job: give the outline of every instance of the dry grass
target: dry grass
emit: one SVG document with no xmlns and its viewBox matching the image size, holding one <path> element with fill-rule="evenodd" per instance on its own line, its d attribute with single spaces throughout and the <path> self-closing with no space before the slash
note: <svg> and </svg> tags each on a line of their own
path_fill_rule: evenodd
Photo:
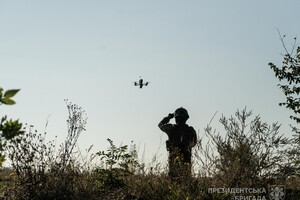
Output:
<svg viewBox="0 0 300 200">
<path fill-rule="evenodd" d="M 198 148 L 194 153 L 194 165 L 198 172 L 191 177 L 182 177 L 177 181 L 171 181 L 167 175 L 167 169 L 145 169 L 145 165 L 139 162 L 134 145 L 129 146 L 125 145 L 118 147 L 109 139 L 110 147 L 107 151 L 99 151 L 97 154 L 83 157 L 74 151 L 79 135 L 84 128 L 85 123 L 83 110 L 76 106 L 68 105 L 69 115 L 68 125 L 69 129 L 65 142 L 57 148 L 54 142 L 45 142 L 43 135 L 39 134 L 30 127 L 26 129 L 24 136 L 15 138 L 9 145 L 7 150 L 12 163 L 12 169 L 0 171 L 0 185 L 1 199 L 48 200 L 46 199 L 69 200 L 95 199 L 154 200 L 168 199 L 173 200 L 217 200 L 230 199 L 237 194 L 225 192 L 211 192 L 213 188 L 264 188 L 268 189 L 269 185 L 286 185 L 286 199 L 299 199 L 300 183 L 300 177 L 287 173 L 279 173 L 285 168 L 284 155 L 281 144 L 289 145 L 285 138 L 278 134 L 278 125 L 269 126 L 256 117 L 248 123 L 246 119 L 251 113 L 244 111 L 236 114 L 237 120 L 232 117 L 228 119 L 223 117 L 220 121 L 225 127 L 225 137 L 223 138 L 208 128 L 206 134 L 210 141 L 205 147 L 199 140 Z M 91 164 L 94 158 L 99 158 L 103 163 L 95 166 Z M 243 195 L 269 195 L 265 194 L 255 194 L 243 193 Z M 165 166 L 160 163 L 155 166 Z M 275 141 L 277 145 L 271 146 Z"/>
</svg>

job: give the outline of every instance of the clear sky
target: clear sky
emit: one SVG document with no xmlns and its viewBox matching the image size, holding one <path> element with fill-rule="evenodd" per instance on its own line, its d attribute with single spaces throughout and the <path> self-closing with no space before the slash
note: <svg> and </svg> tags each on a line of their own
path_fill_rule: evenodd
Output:
<svg viewBox="0 0 300 200">
<path fill-rule="evenodd" d="M 255 0 L 251 1 L 233 0 L 228 1 L 172 0 L 51 0 L 20 0 L 10 1 L 0 0 L 0 86 L 6 89 L 21 88 L 15 99 L 18 103 L 13 106 L 1 106 L 1 115 L 6 114 L 10 117 L 35 126 L 38 131 L 43 132 L 47 119 L 49 123 L 47 129 L 49 140 L 56 135 L 60 141 L 66 136 L 67 128 L 66 123 L 67 111 L 64 99 L 68 99 L 84 108 L 88 116 L 87 129 L 78 140 L 82 150 L 94 144 L 93 151 L 104 150 L 108 147 L 107 137 L 111 139 L 117 144 L 130 144 L 131 140 L 140 147 L 140 154 L 145 147 L 145 162 L 151 161 L 153 154 L 166 155 L 164 142 L 168 137 L 157 128 L 159 121 L 169 113 L 182 106 L 188 110 L 190 115 L 188 122 L 200 135 L 216 111 L 219 111 L 213 121 L 213 125 L 217 125 L 222 114 L 228 117 L 246 106 L 265 121 L 282 123 L 282 134 L 291 135 L 288 125 L 292 121 L 288 118 L 291 113 L 277 104 L 285 98 L 277 86 L 278 82 L 268 65 L 268 61 L 281 65 L 283 49 L 276 29 L 287 35 L 286 39 L 288 48 L 294 36 L 299 36 L 300 0 Z M 133 82 L 138 80 L 139 76 L 150 82 L 149 86 L 142 89 L 133 86 Z"/>
</svg>

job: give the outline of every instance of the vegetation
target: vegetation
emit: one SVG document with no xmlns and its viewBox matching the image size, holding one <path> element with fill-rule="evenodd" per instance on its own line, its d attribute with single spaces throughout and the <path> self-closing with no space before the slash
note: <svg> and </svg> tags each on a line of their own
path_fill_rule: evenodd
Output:
<svg viewBox="0 0 300 200">
<path fill-rule="evenodd" d="M 291 50 L 292 51 L 288 51 L 286 45 L 285 47 L 284 38 L 286 36 L 280 36 L 283 46 L 285 50 L 285 54 L 283 56 L 283 60 L 281 68 L 277 66 L 271 62 L 269 64 L 270 68 L 274 71 L 275 75 L 279 80 L 285 83 L 277 85 L 282 89 L 282 91 L 286 97 L 286 102 L 279 103 L 280 106 L 284 106 L 288 109 L 292 110 L 295 113 L 289 117 L 298 124 L 300 123 L 300 117 L 298 116 L 300 113 L 300 97 L 299 99 L 300 87 L 300 46 L 298 46 L 295 53 L 296 36 L 294 39 L 294 44 Z M 299 129 L 296 127 L 294 127 L 294 131 L 299 132 Z"/>
<path fill-rule="evenodd" d="M 287 145 L 288 139 L 279 134 L 279 130 L 280 126 L 276 123 L 269 125 L 261 120 L 260 116 L 255 116 L 252 120 L 248 122 L 249 118 L 252 116 L 252 112 L 245 109 L 244 110 L 235 112 L 235 117 L 226 118 L 225 115 L 221 117 L 220 122 L 225 130 L 222 134 L 218 133 L 209 126 L 205 130 L 206 135 L 209 139 L 209 142 L 204 146 L 200 142 L 196 152 L 197 160 L 201 162 L 200 164 L 208 177 L 216 177 L 223 185 L 226 184 L 226 187 L 251 187 L 266 186 L 266 180 L 270 181 L 276 178 L 280 178 L 281 172 L 280 173 L 281 168 L 284 164 L 285 158 L 283 154 L 283 151 Z"/>
<path fill-rule="evenodd" d="M 2 166 L 4 161 L 5 161 L 5 157 L 3 153 L 3 151 L 8 141 L 12 140 L 15 137 L 19 135 L 23 134 L 22 128 L 22 124 L 17 120 L 8 119 L 6 115 L 1 118 L 0 125 L 0 167 Z M 19 92 L 19 89 L 16 89 L 8 90 L 4 92 L 3 88 L 0 87 L 0 105 L 4 104 L 5 105 L 11 105 L 15 104 L 15 101 L 11 98 L 15 96 L 15 94 Z"/>
<path fill-rule="evenodd" d="M 172 182 L 167 175 L 167 170 L 161 169 L 146 169 L 145 165 L 138 160 L 135 144 L 117 146 L 108 138 L 109 148 L 105 151 L 100 151 L 95 154 L 89 154 L 89 150 L 84 157 L 77 149 L 76 143 L 81 133 L 85 130 L 86 120 L 85 111 L 77 105 L 67 102 L 67 107 L 69 115 L 67 122 L 68 128 L 68 133 L 63 143 L 57 147 L 55 141 L 45 141 L 46 133 L 41 134 L 30 126 L 23 128 L 24 134 L 16 136 L 8 142 L 5 148 L 8 157 L 11 161 L 12 169 L 8 170 L 2 170 L 3 175 L 1 187 L 2 199 L 113 199 L 197 199 L 201 200 L 216 199 L 232 199 L 235 195 L 242 196 L 259 196 L 267 198 L 268 186 L 276 184 L 287 185 L 289 199 L 297 199 L 300 186 L 299 179 L 290 179 L 286 174 L 282 175 L 281 171 L 286 164 L 284 150 L 289 144 L 289 140 L 279 134 L 279 125 L 276 123 L 269 125 L 261 120 L 259 115 L 250 120 L 252 112 L 246 110 L 238 111 L 231 118 L 221 117 L 220 121 L 224 128 L 225 132 L 216 134 L 216 130 L 209 126 L 205 129 L 205 134 L 198 142 L 198 147 L 194 153 L 194 177 L 182 177 L 180 182 Z M 225 188 L 265 188 L 265 190 L 254 193 L 239 193 L 221 190 Z M 209 140 L 206 146 L 203 142 L 204 137 Z M 97 159 L 101 162 L 93 162 Z"/>
<path fill-rule="evenodd" d="M 286 153 L 290 162 L 285 168 L 285 170 L 289 175 L 296 176 L 300 176 L 300 128 L 299 130 L 300 118 L 299 116 L 300 112 L 300 96 L 299 98 L 300 88 L 300 45 L 296 49 L 296 44 L 297 38 L 295 37 L 291 50 L 289 51 L 285 44 L 284 40 L 285 36 L 281 36 L 280 32 L 278 31 L 281 41 L 285 51 L 283 58 L 282 66 L 280 67 L 271 62 L 269 64 L 270 68 L 274 71 L 275 75 L 282 84 L 278 84 L 286 98 L 286 101 L 278 104 L 281 106 L 283 106 L 292 111 L 293 113 L 290 117 L 297 125 L 291 125 L 294 136 L 291 142 L 291 146 L 287 149 Z"/>
</svg>

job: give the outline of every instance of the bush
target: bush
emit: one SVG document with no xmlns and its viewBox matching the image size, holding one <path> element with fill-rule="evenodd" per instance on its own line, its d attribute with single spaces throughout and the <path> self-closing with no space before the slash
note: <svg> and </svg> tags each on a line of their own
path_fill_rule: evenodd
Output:
<svg viewBox="0 0 300 200">
<path fill-rule="evenodd" d="M 5 156 L 3 152 L 6 146 L 7 142 L 8 142 L 13 138 L 24 133 L 21 129 L 22 129 L 22 124 L 17 120 L 8 119 L 7 116 L 3 116 L 0 121 L 0 167 L 2 167 L 2 165 L 5 160 Z M 4 104 L 5 105 L 15 105 L 15 101 L 11 99 L 19 92 L 19 89 L 14 89 L 8 90 L 4 92 L 3 88 L 0 87 L 0 105 Z"/>
<path fill-rule="evenodd" d="M 51 141 L 46 143 L 45 139 L 46 133 L 44 135 L 40 134 L 33 130 L 33 126 L 27 126 L 24 130 L 25 134 L 13 138 L 7 146 L 8 157 L 10 158 L 12 167 L 15 173 L 15 187 L 9 188 L 15 192 L 9 194 L 11 199 L 75 199 L 81 196 L 80 194 L 85 192 L 81 188 L 77 188 L 84 177 L 86 173 L 76 161 L 76 155 L 74 152 L 78 137 L 84 129 L 86 123 L 86 119 L 84 110 L 76 105 L 67 102 L 67 106 L 69 114 L 67 122 L 68 128 L 68 134 L 63 144 L 61 144 L 57 153 L 56 152 L 56 148 L 55 141 Z"/>
<path fill-rule="evenodd" d="M 252 112 L 245 109 L 244 110 L 235 112 L 235 117 L 226 118 L 223 115 L 220 120 L 225 132 L 223 137 L 209 126 L 205 130 L 206 136 L 209 140 L 208 144 L 204 147 L 200 141 L 198 148 L 199 152 L 196 152 L 196 156 L 199 160 L 202 166 L 202 170 L 205 172 L 206 176 L 215 177 L 218 181 L 217 185 L 228 187 L 257 187 L 267 183 L 267 180 L 273 179 L 279 176 L 279 171 L 284 164 L 284 158 L 283 151 L 288 143 L 288 139 L 279 134 L 280 125 L 276 123 L 269 125 L 261 120 L 260 116 L 256 116 L 248 123 L 248 118 L 252 116 Z"/>
</svg>

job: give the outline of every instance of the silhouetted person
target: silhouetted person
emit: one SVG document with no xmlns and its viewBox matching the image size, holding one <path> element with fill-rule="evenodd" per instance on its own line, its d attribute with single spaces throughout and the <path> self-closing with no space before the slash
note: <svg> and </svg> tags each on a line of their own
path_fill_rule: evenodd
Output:
<svg viewBox="0 0 300 200">
<path fill-rule="evenodd" d="M 158 125 L 161 130 L 167 134 L 169 139 L 166 142 L 167 150 L 169 151 L 169 155 L 168 159 L 169 163 L 169 178 L 176 179 L 185 176 L 191 176 L 191 152 L 192 148 L 196 145 L 197 140 L 197 136 L 195 131 L 193 127 L 187 125 L 186 122 L 189 117 L 187 110 L 181 107 L 177 109 L 174 113 L 170 113 L 167 117 L 163 118 L 162 120 Z M 174 116 L 176 124 L 170 124 L 169 122 Z"/>
</svg>

